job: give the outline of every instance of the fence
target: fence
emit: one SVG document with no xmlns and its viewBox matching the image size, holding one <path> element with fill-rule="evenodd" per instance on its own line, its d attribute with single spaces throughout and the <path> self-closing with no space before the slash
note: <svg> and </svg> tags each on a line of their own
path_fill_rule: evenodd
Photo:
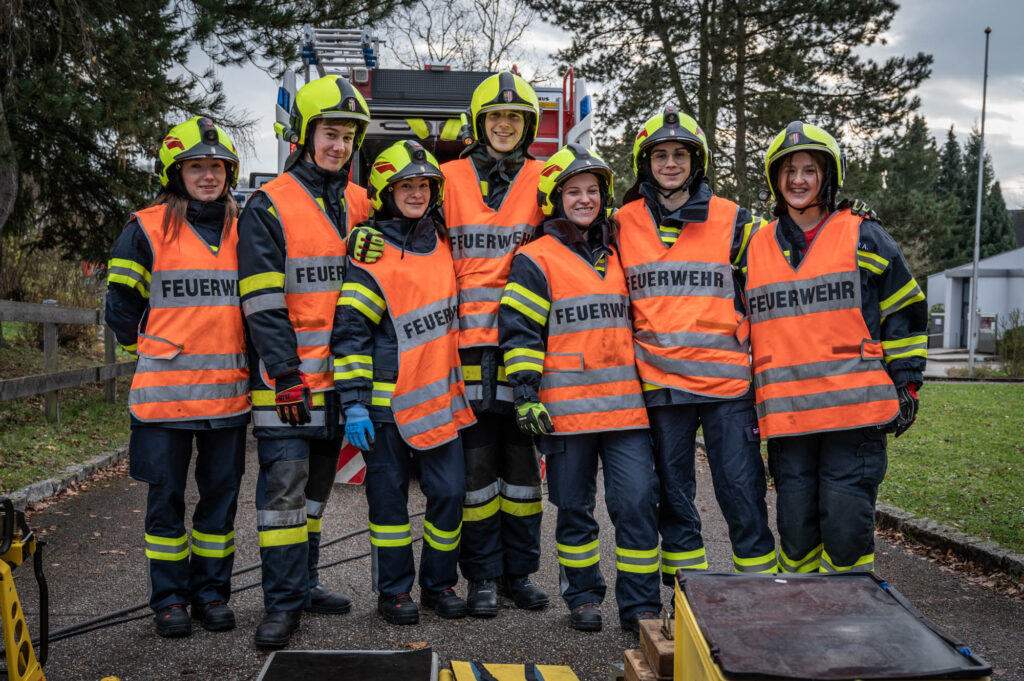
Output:
<svg viewBox="0 0 1024 681">
<path fill-rule="evenodd" d="M 86 368 L 58 371 L 58 346 L 57 325 L 62 324 L 103 324 L 102 312 L 98 310 L 62 307 L 52 304 L 38 304 L 1 300 L 0 305 L 0 321 L 39 323 L 44 324 L 44 369 L 47 373 L 34 376 L 0 380 L 0 402 L 45 393 L 45 413 L 47 420 L 59 423 L 60 415 L 58 391 L 101 381 L 105 383 L 105 400 L 112 403 L 116 400 L 116 377 L 134 373 L 135 362 L 115 362 L 116 341 L 110 329 L 104 325 L 105 364 Z"/>
</svg>

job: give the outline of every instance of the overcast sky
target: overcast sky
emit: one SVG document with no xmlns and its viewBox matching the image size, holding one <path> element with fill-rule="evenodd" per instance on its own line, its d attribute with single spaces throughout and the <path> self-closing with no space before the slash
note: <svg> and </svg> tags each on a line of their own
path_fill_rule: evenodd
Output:
<svg viewBox="0 0 1024 681">
<path fill-rule="evenodd" d="M 934 60 L 931 77 L 919 90 L 921 108 L 933 136 L 941 145 L 951 124 L 962 141 L 971 128 L 980 125 L 986 25 L 993 29 L 990 44 L 985 146 L 992 158 L 995 172 L 1010 208 L 1024 208 L 1024 38 L 1024 0 L 905 0 L 896 14 L 887 45 L 873 49 L 869 54 L 881 58 L 894 54 L 932 53 Z M 243 156 L 243 175 L 255 170 L 273 171 L 276 166 L 276 146 L 272 129 L 277 84 L 256 68 L 222 70 L 227 99 L 233 105 L 263 119 L 255 134 L 255 156 L 249 152 Z M 548 53 L 570 40 L 568 35 L 550 27 L 538 27 L 533 37 L 541 53 Z"/>
</svg>

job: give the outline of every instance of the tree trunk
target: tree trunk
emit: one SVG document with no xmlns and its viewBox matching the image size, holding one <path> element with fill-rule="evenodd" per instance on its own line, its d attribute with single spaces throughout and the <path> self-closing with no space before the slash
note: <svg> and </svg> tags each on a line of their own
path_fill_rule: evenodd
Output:
<svg viewBox="0 0 1024 681">
<path fill-rule="evenodd" d="M 670 81 L 678 103 L 682 110 L 688 113 L 692 108 L 692 103 L 685 90 L 677 61 L 677 57 L 672 48 L 671 38 L 668 32 L 668 28 L 660 9 L 660 0 L 654 0 L 651 4 L 655 30 L 661 44 L 666 66 L 669 72 Z"/>
</svg>

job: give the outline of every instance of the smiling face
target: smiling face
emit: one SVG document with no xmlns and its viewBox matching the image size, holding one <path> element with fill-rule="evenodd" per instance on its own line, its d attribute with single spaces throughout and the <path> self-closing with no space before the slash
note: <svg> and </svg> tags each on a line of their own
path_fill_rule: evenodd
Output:
<svg viewBox="0 0 1024 681">
<path fill-rule="evenodd" d="M 402 180 L 392 186 L 393 198 L 396 210 L 403 216 L 410 219 L 417 219 L 423 216 L 428 209 L 431 196 L 431 182 L 426 178 L 411 178 L 406 180 Z"/>
<path fill-rule="evenodd" d="M 342 169 L 352 156 L 356 131 L 356 126 L 353 122 L 328 119 L 321 119 L 315 129 L 312 139 L 312 153 L 314 162 L 323 169 L 336 172 Z"/>
<path fill-rule="evenodd" d="M 488 147 L 501 154 L 506 154 L 514 150 L 523 138 L 525 127 L 525 119 L 522 111 L 503 109 L 488 111 L 484 118 L 484 128 Z"/>
<path fill-rule="evenodd" d="M 824 166 L 821 158 L 816 154 L 805 152 L 796 152 L 785 157 L 781 162 L 778 179 L 779 190 L 785 203 L 794 209 L 799 210 L 807 208 L 818 200 L 824 173 Z"/>
<path fill-rule="evenodd" d="M 570 221 L 581 227 L 586 228 L 597 218 L 601 207 L 601 194 L 598 179 L 594 174 L 587 172 L 575 175 L 567 180 L 562 187 L 562 208 L 565 215 Z"/>
<path fill-rule="evenodd" d="M 226 186 L 227 174 L 224 161 L 210 158 L 197 158 L 184 161 L 181 168 L 182 178 L 186 191 L 193 200 L 202 201 L 212 201 L 220 198 L 223 194 Z"/>
<path fill-rule="evenodd" d="M 650 163 L 651 173 L 658 185 L 667 190 L 677 189 L 682 186 L 690 174 L 692 159 L 690 151 L 683 143 L 669 141 L 655 145 L 650 152 Z"/>
</svg>

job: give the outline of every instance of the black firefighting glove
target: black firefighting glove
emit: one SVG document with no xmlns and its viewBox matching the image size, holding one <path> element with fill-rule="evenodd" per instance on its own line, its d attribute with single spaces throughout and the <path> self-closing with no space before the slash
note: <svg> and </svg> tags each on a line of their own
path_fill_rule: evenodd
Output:
<svg viewBox="0 0 1024 681">
<path fill-rule="evenodd" d="M 384 255 L 384 239 L 380 232 L 369 225 L 361 224 L 353 228 L 350 232 L 347 239 L 347 253 L 354 260 L 361 263 L 374 263 Z"/>
<path fill-rule="evenodd" d="M 276 410 L 280 420 L 284 423 L 294 426 L 302 425 L 311 422 L 312 397 L 310 388 L 302 372 L 296 370 L 275 378 L 276 393 L 275 398 Z"/>
<path fill-rule="evenodd" d="M 866 201 L 859 199 L 846 199 L 840 204 L 840 208 L 848 208 L 855 215 L 864 219 L 873 221 L 881 225 L 881 221 L 877 214 Z"/>
<path fill-rule="evenodd" d="M 554 432 L 554 427 L 546 407 L 539 401 L 524 402 L 516 407 L 516 422 L 521 431 L 530 435 L 546 435 Z"/>
<path fill-rule="evenodd" d="M 919 402 L 917 394 L 917 384 L 909 383 L 905 386 L 897 389 L 899 404 L 899 413 L 896 417 L 889 425 L 889 432 L 892 432 L 897 438 L 908 430 L 915 421 L 919 406 Z"/>
</svg>

